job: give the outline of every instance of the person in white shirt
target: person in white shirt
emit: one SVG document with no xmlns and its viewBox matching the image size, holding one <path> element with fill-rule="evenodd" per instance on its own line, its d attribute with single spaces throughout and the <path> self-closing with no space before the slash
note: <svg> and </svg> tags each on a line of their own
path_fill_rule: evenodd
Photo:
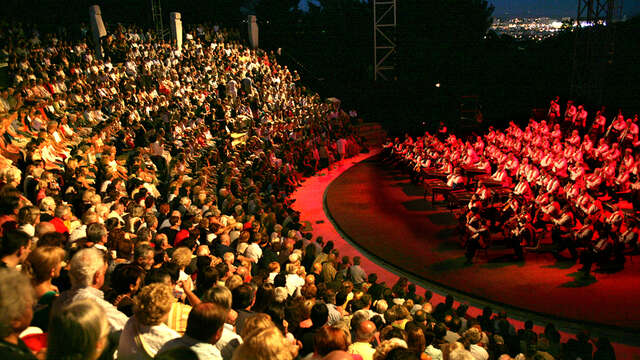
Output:
<svg viewBox="0 0 640 360">
<path fill-rule="evenodd" d="M 371 344 L 371 340 L 375 337 L 376 327 L 372 321 L 367 320 L 362 322 L 361 322 L 356 330 L 355 342 L 349 346 L 348 351 L 351 354 L 356 354 L 361 356 L 363 360 L 372 360 L 374 354 L 376 350 Z"/>
<path fill-rule="evenodd" d="M 259 234 L 255 234 L 249 239 L 250 243 L 247 247 L 244 252 L 244 256 L 248 259 L 256 265 L 261 258 L 263 253 L 262 249 L 259 244 L 260 239 L 258 238 Z"/>
<path fill-rule="evenodd" d="M 118 359 L 147 359 L 155 356 L 162 347 L 169 341 L 180 337 L 180 334 L 170 328 L 164 323 L 167 319 L 172 305 L 175 301 L 171 287 L 165 284 L 157 283 L 153 283 L 142 288 L 135 299 L 134 314 L 127 322 L 120 337 L 118 349 Z"/>
<path fill-rule="evenodd" d="M 214 286 L 206 292 L 201 301 L 214 303 L 224 307 L 228 310 L 228 315 L 224 324 L 221 336 L 215 344 L 216 347 L 220 352 L 224 360 L 231 360 L 235 350 L 243 341 L 241 337 L 235 332 L 233 324 L 237 315 L 235 311 L 231 309 L 232 298 L 232 294 L 230 290 L 223 286 Z"/>
<path fill-rule="evenodd" d="M 435 335 L 432 331 L 427 331 L 425 334 L 425 344 L 427 345 L 424 352 L 431 357 L 432 360 L 441 360 L 443 359 L 443 355 L 441 350 L 435 347 L 434 346 L 433 344 L 435 340 Z"/>
<path fill-rule="evenodd" d="M 71 303 L 78 300 L 87 299 L 94 300 L 104 311 L 112 331 L 117 331 L 122 330 L 128 320 L 127 316 L 110 303 L 104 300 L 104 293 L 100 290 L 104 283 L 105 275 L 108 265 L 104 260 L 104 252 L 96 248 L 89 248 L 78 251 L 73 257 L 70 262 L 70 268 L 69 272 L 72 288 L 62 293 L 54 306 L 52 313 L 56 313 L 55 309 Z"/>
<path fill-rule="evenodd" d="M 482 338 L 482 334 L 479 329 L 472 327 L 463 333 L 462 339 L 466 349 L 471 353 L 476 360 L 488 360 L 489 356 L 488 352 L 482 346 L 478 345 Z"/>
<path fill-rule="evenodd" d="M 287 264 L 286 267 L 287 274 L 286 277 L 286 286 L 289 296 L 293 296 L 305 283 L 305 279 L 298 275 L 299 266 L 295 264 Z"/>
</svg>

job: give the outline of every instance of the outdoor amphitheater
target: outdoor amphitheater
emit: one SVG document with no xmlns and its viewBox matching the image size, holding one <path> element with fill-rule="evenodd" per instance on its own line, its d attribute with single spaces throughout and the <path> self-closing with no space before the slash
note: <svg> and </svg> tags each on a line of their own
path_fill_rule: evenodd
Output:
<svg viewBox="0 0 640 360">
<path fill-rule="evenodd" d="M 623 5 L 613 0 L 578 0 L 578 15 L 548 40 L 517 41 L 492 30 L 494 4 L 472 0 L 434 1 L 424 19 L 409 14 L 428 5 L 390 1 L 292 1 L 196 1 L 193 5 L 157 0 L 142 4 L 119 1 L 97 5 L 77 1 L 64 10 L 51 4 L 27 14 L 36 1 L 10 1 L 0 23 L 0 357 L 8 359 L 441 360 L 640 359 L 640 273 L 640 148 L 637 89 L 637 43 L 629 40 L 640 26 L 639 17 L 617 18 L 614 11 Z M 413 49 L 434 39 L 403 33 L 402 26 L 419 27 L 451 13 L 484 22 L 480 29 L 454 24 L 428 54 Z M 464 48 L 506 57 L 548 58 L 548 62 L 523 60 L 503 70 L 532 80 L 515 90 L 510 79 L 470 61 Z M 562 72 L 568 82 L 533 79 Z M 368 23 L 367 32 L 347 32 Z M 415 69 L 420 60 L 434 66 Z"/>
</svg>

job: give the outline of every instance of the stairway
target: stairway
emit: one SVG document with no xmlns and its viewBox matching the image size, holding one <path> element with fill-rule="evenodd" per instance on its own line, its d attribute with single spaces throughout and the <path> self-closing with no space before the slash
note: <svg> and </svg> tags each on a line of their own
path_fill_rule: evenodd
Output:
<svg viewBox="0 0 640 360">
<path fill-rule="evenodd" d="M 356 125 L 355 128 L 357 134 L 365 138 L 369 147 L 373 147 L 381 145 L 385 140 L 387 136 L 386 130 L 378 123 L 361 123 L 363 124 Z"/>
</svg>

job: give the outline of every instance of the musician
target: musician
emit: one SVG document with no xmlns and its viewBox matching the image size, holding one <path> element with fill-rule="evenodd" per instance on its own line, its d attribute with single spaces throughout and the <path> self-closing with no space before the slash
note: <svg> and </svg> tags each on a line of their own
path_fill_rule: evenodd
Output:
<svg viewBox="0 0 640 360">
<path fill-rule="evenodd" d="M 638 242 L 639 236 L 638 232 L 639 230 L 637 226 L 637 222 L 633 217 L 629 217 L 624 221 L 625 227 L 625 231 L 620 234 L 618 239 L 619 243 L 623 244 L 626 249 L 630 249 L 634 251 L 638 251 Z"/>
<path fill-rule="evenodd" d="M 602 203 L 599 199 L 593 198 L 589 196 L 589 202 L 587 205 L 585 212 L 585 216 L 592 219 L 593 223 L 600 222 L 603 214 L 604 210 Z"/>
<path fill-rule="evenodd" d="M 552 219 L 560 217 L 560 213 L 561 207 L 559 203 L 553 194 L 547 193 L 546 198 L 541 198 L 539 203 L 537 203 L 538 209 L 534 218 L 534 226 L 539 229 L 544 229 L 548 224 L 552 223 Z"/>
<path fill-rule="evenodd" d="M 464 263 L 467 265 L 471 264 L 477 250 L 486 246 L 489 235 L 488 229 L 486 225 L 486 222 L 481 216 L 478 208 L 472 207 L 470 211 L 467 215 L 466 227 L 468 235 L 468 239 L 465 243 L 465 256 L 468 260 Z"/>
<path fill-rule="evenodd" d="M 626 120 L 627 127 L 625 131 L 621 136 L 620 142 L 624 148 L 632 147 L 634 143 L 638 141 L 639 128 L 637 124 L 637 114 L 634 122 L 631 118 Z"/>
<path fill-rule="evenodd" d="M 562 189 L 559 181 L 557 177 L 553 176 L 552 176 L 546 184 L 543 190 L 550 194 L 554 194 L 558 193 L 560 189 Z"/>
<path fill-rule="evenodd" d="M 572 131 L 572 135 L 568 139 L 564 140 L 569 144 L 573 146 L 579 146 L 580 142 L 581 142 L 581 138 L 577 129 L 575 129 Z"/>
<path fill-rule="evenodd" d="M 524 260 L 523 251 L 522 247 L 532 245 L 535 239 L 535 230 L 531 224 L 531 217 L 527 207 L 522 207 L 521 211 L 515 216 L 514 227 L 511 229 L 509 239 L 510 246 L 513 248 L 515 257 L 518 262 Z"/>
<path fill-rule="evenodd" d="M 634 168 L 636 163 L 636 161 L 633 155 L 633 149 L 629 148 L 624 149 L 624 154 L 621 163 L 626 166 L 627 169 L 630 170 Z"/>
<path fill-rule="evenodd" d="M 575 220 L 569 204 L 565 204 L 559 213 L 551 217 L 552 229 L 552 238 L 553 242 L 557 247 L 554 253 L 555 258 L 560 258 L 559 253 L 568 248 L 570 252 L 572 259 L 576 260 L 578 256 L 575 244 L 572 240 L 571 234 L 571 230 L 574 226 Z"/>
<path fill-rule="evenodd" d="M 611 257 L 614 246 L 614 237 L 611 232 L 606 229 L 606 227 L 602 227 L 597 231 L 599 236 L 594 236 L 594 238 L 598 240 L 585 249 L 581 254 L 581 262 L 584 266 L 579 270 L 584 272 L 585 276 L 589 274 L 593 263 L 597 263 L 601 264 L 607 262 Z"/>
<path fill-rule="evenodd" d="M 477 136 L 476 139 L 475 143 L 473 144 L 474 150 L 475 150 L 477 154 L 483 154 L 485 146 L 485 142 L 483 141 L 481 136 Z"/>
<path fill-rule="evenodd" d="M 513 177 L 516 173 L 518 169 L 519 165 L 519 161 L 517 157 L 512 153 L 509 153 L 507 160 L 505 164 L 505 170 L 508 172 L 509 176 Z"/>
<path fill-rule="evenodd" d="M 610 148 L 605 138 L 601 138 L 599 141 L 598 145 L 593 151 L 593 157 L 597 160 L 598 160 L 602 161 L 603 157 L 610 149 Z"/>
<path fill-rule="evenodd" d="M 578 196 L 575 201 L 575 204 L 576 208 L 580 209 L 582 213 L 586 214 L 592 202 L 593 198 L 587 193 L 585 188 L 584 187 L 580 189 L 580 192 Z"/>
<path fill-rule="evenodd" d="M 586 173 L 585 168 L 583 163 L 577 162 L 576 163 L 576 164 L 568 167 L 569 175 L 570 180 L 573 182 L 577 181 L 579 179 L 584 179 L 584 177 Z"/>
<path fill-rule="evenodd" d="M 592 158 L 594 157 L 594 144 L 592 140 L 592 136 L 586 135 L 583 140 L 581 145 L 580 146 L 580 150 L 589 157 Z"/>
<path fill-rule="evenodd" d="M 468 141 L 465 145 L 466 149 L 466 154 L 463 160 L 463 164 L 465 165 L 472 166 L 476 164 L 479 160 L 479 157 L 475 150 L 470 144 Z"/>
<path fill-rule="evenodd" d="M 597 167 L 592 174 L 587 175 L 585 184 L 587 190 L 594 194 L 598 192 L 600 192 L 599 191 L 604 180 L 602 174 L 602 169 L 598 168 Z"/>
<path fill-rule="evenodd" d="M 553 126 L 553 130 L 551 133 L 551 139 L 552 139 L 554 143 L 559 140 L 562 139 L 563 134 L 560 124 L 556 124 Z"/>
<path fill-rule="evenodd" d="M 553 123 L 558 119 L 560 118 L 560 111 L 561 111 L 559 103 L 559 96 L 556 96 L 555 98 L 551 100 L 550 106 L 548 111 L 547 118 L 549 121 L 549 123 Z"/>
<path fill-rule="evenodd" d="M 619 113 L 610 126 L 607 133 L 605 137 L 608 137 L 611 142 L 616 142 L 620 140 L 620 138 L 627 127 L 627 123 L 625 120 L 623 114 Z"/>
<path fill-rule="evenodd" d="M 614 233 L 620 232 L 619 231 L 624 219 L 624 212 L 623 212 L 619 209 L 618 205 L 615 204 L 611 206 L 613 211 L 610 215 L 606 217 L 605 222 L 609 227 L 611 232 Z"/>
<path fill-rule="evenodd" d="M 565 129 L 569 129 L 573 124 L 576 118 L 577 114 L 577 110 L 572 100 L 567 101 L 567 106 L 564 115 L 564 121 L 563 126 Z"/>
<path fill-rule="evenodd" d="M 474 193 L 474 198 L 478 200 L 484 203 L 485 203 L 489 200 L 491 196 L 491 192 L 482 181 L 479 181 L 478 184 L 476 191 Z"/>
<path fill-rule="evenodd" d="M 464 185 L 466 181 L 466 179 L 461 173 L 461 169 L 459 168 L 455 168 L 454 172 L 451 174 L 447 176 L 447 183 L 446 181 L 447 186 L 453 189 L 459 188 L 460 187 Z"/>
<path fill-rule="evenodd" d="M 447 158 L 443 156 L 439 160 L 440 163 L 438 168 L 437 169 L 438 172 L 441 172 L 448 175 L 452 173 L 454 169 L 453 165 Z"/>
<path fill-rule="evenodd" d="M 414 167 L 415 178 L 418 182 L 419 181 L 423 179 L 423 172 L 427 169 L 431 168 L 433 166 L 433 162 L 431 158 L 426 151 L 424 151 L 422 156 L 421 156 L 417 159 L 415 169 Z"/>
<path fill-rule="evenodd" d="M 577 247 L 586 247 L 591 246 L 594 237 L 595 231 L 593 224 L 593 220 L 590 218 L 586 218 L 582 226 L 572 232 L 574 242 Z"/>
<path fill-rule="evenodd" d="M 576 117 L 575 117 L 573 122 L 574 128 L 578 129 L 583 130 L 586 128 L 586 121 L 588 114 L 589 113 L 585 110 L 583 105 L 579 105 L 577 111 Z"/>
<path fill-rule="evenodd" d="M 522 197 L 525 201 L 525 203 L 528 203 L 533 197 L 533 193 L 530 187 L 528 182 L 525 177 L 520 177 L 520 181 L 518 183 L 515 187 L 513 191 L 514 194 Z"/>
<path fill-rule="evenodd" d="M 610 162 L 614 162 L 618 160 L 620 158 L 621 154 L 618 143 L 613 143 L 610 149 L 602 154 L 602 157 L 604 161 Z"/>
<path fill-rule="evenodd" d="M 548 170 L 552 168 L 554 160 L 554 157 L 552 152 L 547 150 L 544 154 L 540 161 L 540 167 L 545 170 Z"/>
<path fill-rule="evenodd" d="M 504 165 L 502 164 L 500 165 L 499 165 L 497 170 L 490 176 L 491 180 L 498 182 L 500 182 L 503 187 L 512 187 L 512 181 L 507 172 Z"/>
<path fill-rule="evenodd" d="M 625 193 L 630 191 L 630 181 L 629 183 L 630 176 L 630 172 L 627 167 L 624 163 L 620 165 L 618 171 L 618 175 L 614 181 L 616 187 L 616 191 L 621 193 Z"/>
<path fill-rule="evenodd" d="M 443 121 L 440 121 L 438 130 L 437 135 L 437 136 L 440 141 L 444 141 L 447 137 L 448 133 L 448 130 L 446 126 Z"/>
<path fill-rule="evenodd" d="M 535 165 L 531 164 L 530 168 L 526 171 L 526 179 L 529 184 L 535 183 L 540 175 L 540 173 L 538 169 Z"/>
<path fill-rule="evenodd" d="M 485 171 L 484 172 L 485 174 L 490 175 L 491 173 L 491 164 L 487 158 L 483 157 L 481 157 L 475 167 L 479 170 Z"/>
<path fill-rule="evenodd" d="M 575 181 L 570 181 L 565 185 L 564 189 L 564 193 L 567 200 L 575 203 L 584 188 L 584 183 L 583 181 L 573 182 Z"/>
<path fill-rule="evenodd" d="M 606 119 L 604 115 L 603 116 L 602 111 L 598 110 L 595 117 L 594 122 L 593 122 L 590 130 L 589 133 L 593 138 L 598 138 L 604 134 L 606 127 Z"/>
<path fill-rule="evenodd" d="M 559 178 L 564 180 L 568 178 L 569 176 L 567 170 L 567 161 L 563 154 L 560 152 L 558 152 L 554 160 L 552 168 L 553 173 Z"/>
</svg>

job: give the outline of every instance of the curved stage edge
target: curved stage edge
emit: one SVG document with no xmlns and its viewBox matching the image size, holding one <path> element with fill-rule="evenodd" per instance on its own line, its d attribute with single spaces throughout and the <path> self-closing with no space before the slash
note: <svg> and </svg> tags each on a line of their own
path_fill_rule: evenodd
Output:
<svg viewBox="0 0 640 360">
<path fill-rule="evenodd" d="M 522 320 L 531 319 L 536 323 L 536 331 L 542 332 L 542 326 L 548 322 L 554 322 L 563 332 L 563 340 L 574 336 L 570 334 L 585 328 L 589 329 L 594 336 L 607 336 L 616 342 L 616 351 L 621 354 L 638 354 L 639 340 L 625 328 L 589 321 L 582 321 L 526 308 L 519 305 L 467 291 L 465 282 L 465 289 L 455 288 L 447 281 L 426 277 L 424 273 L 407 269 L 405 258 L 399 257 L 402 261 L 390 261 L 389 256 L 398 258 L 398 249 L 409 249 L 408 254 L 420 254 L 422 245 L 416 248 L 404 242 L 398 247 L 398 241 L 394 238 L 390 247 L 382 248 L 373 246 L 353 232 L 353 226 L 344 223 L 344 214 L 348 217 L 351 224 L 357 223 L 360 229 L 366 229 L 383 234 L 375 227 L 384 222 L 379 215 L 360 221 L 359 217 L 366 216 L 371 207 L 380 211 L 381 204 L 388 211 L 384 193 L 385 189 L 376 179 L 384 178 L 389 181 L 393 191 L 399 191 L 407 198 L 401 199 L 390 197 L 394 202 L 407 209 L 435 219 L 446 224 L 445 217 L 450 215 L 445 212 L 430 209 L 430 204 L 422 204 L 422 190 L 413 187 L 402 174 L 392 169 L 389 174 L 379 174 L 380 169 L 371 168 L 376 162 L 376 152 L 345 160 L 334 169 L 312 177 L 291 196 L 297 201 L 295 205 L 316 235 L 325 237 L 326 240 L 334 240 L 341 254 L 353 257 L 357 255 L 363 256 L 363 266 L 367 272 L 376 272 L 381 280 L 391 284 L 400 276 L 405 276 L 421 287 L 434 290 L 434 302 L 439 302 L 443 300 L 442 294 L 452 293 L 457 301 L 471 303 L 470 315 L 477 316 L 483 306 L 490 305 L 496 310 L 504 310 L 508 312 L 511 320 L 517 328 L 522 326 Z M 349 187 L 338 192 L 338 200 L 349 202 L 346 214 L 335 210 L 332 204 L 335 190 L 345 185 Z M 456 254 L 454 249 L 449 246 L 440 244 L 440 248 L 455 264 L 462 253 Z M 486 270 L 497 271 L 507 266 L 503 264 L 491 264 L 483 259 L 478 265 Z M 432 229 L 431 234 L 447 234 L 451 229 Z M 354 172 L 360 172 L 366 167 L 367 176 L 354 176 Z M 536 259 L 536 263 L 542 261 L 554 266 L 549 260 Z M 595 312 L 609 312 L 601 307 Z M 401 213 L 402 220 L 406 221 L 406 214 Z M 567 270 L 553 269 L 567 274 Z"/>
</svg>

